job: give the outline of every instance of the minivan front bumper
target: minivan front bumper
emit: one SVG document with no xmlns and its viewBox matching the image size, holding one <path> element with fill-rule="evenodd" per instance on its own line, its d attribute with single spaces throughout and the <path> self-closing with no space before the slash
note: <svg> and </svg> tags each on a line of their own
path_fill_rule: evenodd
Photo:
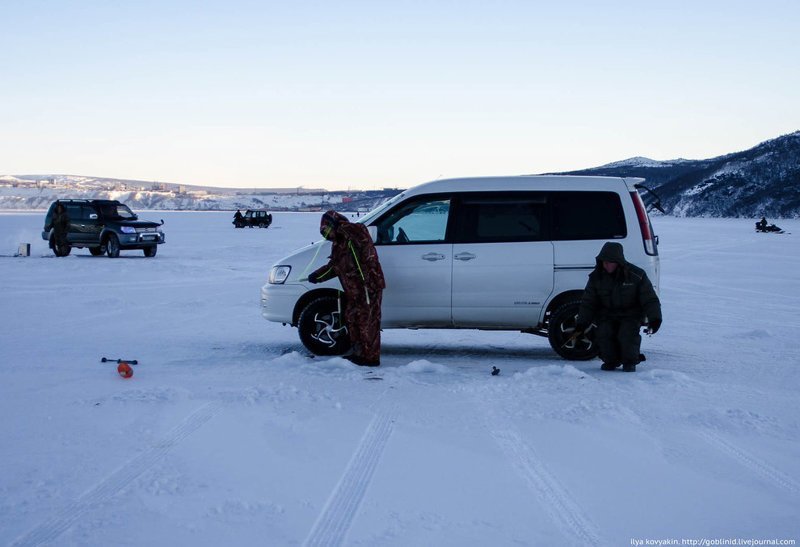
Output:
<svg viewBox="0 0 800 547">
<path fill-rule="evenodd" d="M 302 295 L 307 292 L 307 288 L 303 285 L 297 284 L 273 284 L 267 283 L 261 287 L 261 309 L 262 317 L 269 321 L 278 322 L 289 324 L 293 324 L 293 315 L 296 304 Z"/>
</svg>

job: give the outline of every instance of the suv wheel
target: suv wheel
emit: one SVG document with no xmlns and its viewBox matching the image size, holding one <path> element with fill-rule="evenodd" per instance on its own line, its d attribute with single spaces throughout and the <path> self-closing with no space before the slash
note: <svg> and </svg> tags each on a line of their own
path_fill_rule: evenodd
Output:
<svg viewBox="0 0 800 547">
<path fill-rule="evenodd" d="M 324 296 L 311 301 L 301 312 L 298 323 L 298 330 L 301 341 L 306 348 L 316 355 L 340 355 L 346 352 L 350 347 L 350 342 L 347 330 L 343 323 L 343 318 L 338 311 L 338 298 L 330 296 Z"/>
<path fill-rule="evenodd" d="M 71 246 L 68 244 L 60 244 L 52 235 L 50 241 L 50 246 L 53 250 L 56 257 L 65 257 L 69 255 L 71 251 Z"/>
<path fill-rule="evenodd" d="M 579 307 L 579 301 L 573 301 L 559 307 L 551 315 L 548 333 L 548 338 L 552 348 L 562 357 L 569 360 L 589 360 L 597 356 L 598 352 L 597 346 L 594 342 L 591 332 L 575 339 L 571 338 L 575 330 L 576 319 Z"/>
<path fill-rule="evenodd" d="M 145 247 L 143 250 L 144 256 L 147 257 L 155 257 L 157 252 L 157 245 L 151 245 L 153 246 Z"/>
<path fill-rule="evenodd" d="M 92 256 L 98 256 L 102 255 L 106 251 L 101 247 L 90 247 L 89 250 Z"/>
<path fill-rule="evenodd" d="M 107 254 L 109 258 L 118 258 L 120 251 L 120 246 L 118 237 L 113 233 L 108 236 L 106 246 Z"/>
</svg>

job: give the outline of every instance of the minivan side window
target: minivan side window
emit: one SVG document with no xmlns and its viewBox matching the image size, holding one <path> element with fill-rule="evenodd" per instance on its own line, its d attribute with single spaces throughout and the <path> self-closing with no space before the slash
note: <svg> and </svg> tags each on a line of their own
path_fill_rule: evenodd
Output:
<svg viewBox="0 0 800 547">
<path fill-rule="evenodd" d="M 445 242 L 450 208 L 450 197 L 428 197 L 424 199 L 406 202 L 375 223 L 378 235 L 376 244 L 406 244 L 440 242 Z"/>
<path fill-rule="evenodd" d="M 586 240 L 621 239 L 627 237 L 627 231 L 623 207 L 619 195 L 614 192 L 579 192 L 551 192 L 553 203 L 553 240 Z"/>
<path fill-rule="evenodd" d="M 547 213 L 547 197 L 545 193 L 515 192 L 508 193 L 476 194 L 464 194 L 458 202 L 457 225 L 455 240 L 462 243 L 519 242 L 548 240 L 549 236 Z"/>
</svg>

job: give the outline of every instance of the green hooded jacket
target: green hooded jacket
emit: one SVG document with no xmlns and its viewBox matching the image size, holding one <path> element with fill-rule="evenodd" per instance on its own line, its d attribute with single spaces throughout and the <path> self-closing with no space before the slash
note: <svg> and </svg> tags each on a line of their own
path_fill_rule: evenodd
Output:
<svg viewBox="0 0 800 547">
<path fill-rule="evenodd" d="M 623 246 L 615 242 L 606 242 L 596 258 L 596 266 L 590 275 L 581 300 L 577 321 L 578 324 L 587 324 L 595 320 L 633 318 L 646 319 L 650 322 L 662 319 L 660 302 L 651 282 L 643 270 L 625 260 Z M 620 265 L 614 273 L 610 274 L 603 269 L 603 261 L 614 262 Z"/>
</svg>

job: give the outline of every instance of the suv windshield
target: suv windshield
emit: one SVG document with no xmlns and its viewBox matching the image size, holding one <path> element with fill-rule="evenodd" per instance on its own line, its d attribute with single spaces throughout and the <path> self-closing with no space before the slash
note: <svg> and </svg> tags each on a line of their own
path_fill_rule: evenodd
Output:
<svg viewBox="0 0 800 547">
<path fill-rule="evenodd" d="M 113 219 L 137 219 L 136 215 L 124 204 L 104 204 L 97 206 L 101 216 L 104 218 Z"/>
</svg>

